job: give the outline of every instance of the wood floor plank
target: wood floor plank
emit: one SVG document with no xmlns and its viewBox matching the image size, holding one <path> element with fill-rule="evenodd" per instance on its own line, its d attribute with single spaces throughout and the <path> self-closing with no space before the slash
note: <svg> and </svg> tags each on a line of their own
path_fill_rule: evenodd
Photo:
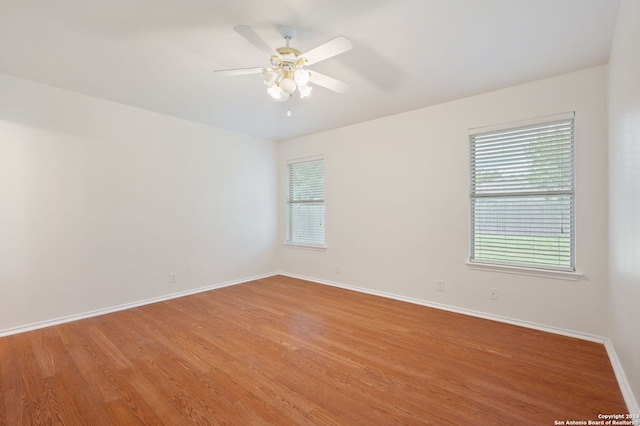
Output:
<svg viewBox="0 0 640 426">
<path fill-rule="evenodd" d="M 600 344 L 434 309 L 280 276 L 264 279 L 0 339 L 0 425 L 69 424 L 112 425 L 132 424 L 203 425 L 290 425 L 507 424 L 530 425 L 553 424 L 555 420 L 597 420 L 598 413 L 623 414 L 627 410 L 605 350 Z"/>
</svg>

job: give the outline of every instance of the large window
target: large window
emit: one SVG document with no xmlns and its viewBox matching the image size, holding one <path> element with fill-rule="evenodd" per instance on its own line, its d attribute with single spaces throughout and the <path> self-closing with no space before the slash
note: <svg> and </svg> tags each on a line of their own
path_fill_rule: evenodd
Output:
<svg viewBox="0 0 640 426">
<path fill-rule="evenodd" d="M 471 173 L 470 188 L 471 232 L 470 245 L 470 262 L 474 262 L 571 271 L 575 271 L 574 194 L 574 118 L 572 112 L 516 127 L 470 132 Z"/>
<path fill-rule="evenodd" d="M 321 247 L 325 245 L 324 196 L 324 162 L 322 158 L 313 158 L 288 163 L 288 198 L 287 243 L 309 246 L 317 246 Z"/>
</svg>

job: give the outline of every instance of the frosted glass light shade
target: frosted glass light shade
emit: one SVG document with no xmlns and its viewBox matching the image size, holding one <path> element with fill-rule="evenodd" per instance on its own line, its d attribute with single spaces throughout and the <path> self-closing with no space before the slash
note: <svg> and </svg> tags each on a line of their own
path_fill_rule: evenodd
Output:
<svg viewBox="0 0 640 426">
<path fill-rule="evenodd" d="M 290 94 L 294 93 L 297 87 L 296 84 L 292 78 L 283 78 L 282 80 L 281 78 L 279 85 L 281 90 L 286 93 L 290 95 Z"/>
<path fill-rule="evenodd" d="M 279 86 L 274 84 L 275 85 L 273 85 L 267 89 L 267 91 L 272 98 L 276 100 L 283 98 L 285 94 L 284 93 Z"/>
<path fill-rule="evenodd" d="M 272 87 L 275 83 L 277 79 L 277 74 L 274 70 L 269 68 L 265 68 L 264 70 L 263 68 L 262 75 L 264 84 L 268 87 Z"/>
<path fill-rule="evenodd" d="M 303 86 L 299 86 L 298 89 L 300 94 L 300 98 L 304 98 L 309 96 L 311 94 L 312 88 L 311 86 L 305 85 L 301 85 Z"/>
<path fill-rule="evenodd" d="M 298 86 L 303 86 L 307 84 L 309 82 L 310 78 L 310 72 L 304 69 L 297 69 L 294 73 L 293 77 L 295 82 Z"/>
</svg>

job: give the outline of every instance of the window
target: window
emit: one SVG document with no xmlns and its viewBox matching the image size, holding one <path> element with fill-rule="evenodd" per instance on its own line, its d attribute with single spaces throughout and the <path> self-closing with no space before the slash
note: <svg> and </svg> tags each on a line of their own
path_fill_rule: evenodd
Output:
<svg viewBox="0 0 640 426">
<path fill-rule="evenodd" d="M 288 167 L 288 193 L 287 242 L 293 244 L 324 247 L 325 243 L 324 202 L 324 160 L 316 158 L 289 162 Z"/>
<path fill-rule="evenodd" d="M 575 271 L 574 193 L 574 113 L 553 117 L 513 128 L 472 131 L 470 135 L 470 210 L 471 214 L 470 239 L 470 262 L 474 262 L 568 271 Z"/>
</svg>

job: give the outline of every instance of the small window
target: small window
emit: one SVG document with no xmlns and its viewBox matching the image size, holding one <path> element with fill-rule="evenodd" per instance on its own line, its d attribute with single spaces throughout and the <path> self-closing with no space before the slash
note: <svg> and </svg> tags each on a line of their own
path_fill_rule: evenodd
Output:
<svg viewBox="0 0 640 426">
<path fill-rule="evenodd" d="M 287 243 L 309 246 L 325 247 L 325 232 L 324 177 L 324 159 L 315 158 L 288 163 L 288 196 Z"/>
<path fill-rule="evenodd" d="M 472 131 L 470 135 L 470 262 L 474 262 L 557 270 L 575 271 L 574 192 L 574 118 L 572 113 L 548 118 L 540 122 L 510 128 L 478 132 Z"/>
</svg>

